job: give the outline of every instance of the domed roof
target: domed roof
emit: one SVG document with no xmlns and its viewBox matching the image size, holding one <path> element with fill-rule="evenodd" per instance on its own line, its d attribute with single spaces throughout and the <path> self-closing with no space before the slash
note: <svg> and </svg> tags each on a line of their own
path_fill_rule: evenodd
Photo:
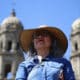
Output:
<svg viewBox="0 0 80 80">
<path fill-rule="evenodd" d="M 77 19 L 73 22 L 72 27 L 73 30 L 78 29 L 80 29 L 80 18 Z"/>
<path fill-rule="evenodd" d="M 12 16 L 9 17 L 4 19 L 1 25 L 12 23 L 20 23 L 20 22 L 16 17 Z"/>
<path fill-rule="evenodd" d="M 22 24 L 18 18 L 17 18 L 14 10 L 13 9 L 11 15 L 7 18 L 5 18 L 1 24 L 2 27 L 7 28 L 9 28 L 7 27 L 11 24 L 12 25 L 12 24 L 19 25 L 21 26 L 15 26 L 15 28 L 18 27 L 22 27 Z M 11 26 L 11 27 L 12 27 L 13 26 Z"/>
</svg>

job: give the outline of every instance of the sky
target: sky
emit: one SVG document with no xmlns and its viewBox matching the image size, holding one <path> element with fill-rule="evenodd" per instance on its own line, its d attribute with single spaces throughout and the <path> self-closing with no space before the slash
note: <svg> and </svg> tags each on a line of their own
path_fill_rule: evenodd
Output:
<svg viewBox="0 0 80 80">
<path fill-rule="evenodd" d="M 15 9 L 16 14 L 17 18 L 21 21 L 24 27 L 24 29 L 36 28 L 41 25 L 47 25 L 54 26 L 61 29 L 66 35 L 68 39 L 68 48 L 64 56 L 65 58 L 69 59 L 71 52 L 70 34 L 71 32 L 72 27 L 72 23 L 78 18 L 80 18 L 80 0 L 0 0 L 0 25 L 4 19 L 10 16 L 10 14 L 13 8 Z"/>
</svg>

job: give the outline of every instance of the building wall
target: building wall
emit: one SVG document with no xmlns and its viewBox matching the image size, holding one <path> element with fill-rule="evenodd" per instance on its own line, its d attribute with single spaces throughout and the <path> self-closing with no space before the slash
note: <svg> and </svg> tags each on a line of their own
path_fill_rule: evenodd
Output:
<svg viewBox="0 0 80 80">
<path fill-rule="evenodd" d="M 72 28 L 71 37 L 70 35 L 71 45 L 71 58 L 72 68 L 73 68 L 76 79 L 76 80 L 80 80 L 80 19 L 79 19 L 75 21 L 74 21 L 72 25 L 73 25 Z"/>
<path fill-rule="evenodd" d="M 6 19 L 3 21 L 3 25 L 0 26 L 0 80 L 4 80 L 4 78 L 6 78 L 8 73 L 10 73 L 11 71 L 12 75 L 12 76 L 10 80 L 13 79 L 11 80 L 15 80 L 16 71 L 19 64 L 20 63 L 24 60 L 23 53 L 23 52 L 19 44 L 19 32 L 24 29 L 21 27 L 23 27 L 21 23 L 20 22 L 12 12 L 11 16 L 10 16 Z"/>
</svg>

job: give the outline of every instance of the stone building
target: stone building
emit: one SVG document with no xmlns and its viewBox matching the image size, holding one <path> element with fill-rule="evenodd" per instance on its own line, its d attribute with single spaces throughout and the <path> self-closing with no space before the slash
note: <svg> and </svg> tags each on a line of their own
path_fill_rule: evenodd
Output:
<svg viewBox="0 0 80 80">
<path fill-rule="evenodd" d="M 19 19 L 17 17 L 16 19 L 16 14 L 14 10 L 12 10 L 11 15 L 7 18 L 3 20 L 0 26 L 0 80 L 4 80 L 2 79 L 5 78 L 10 71 L 12 74 L 12 79 L 14 80 L 14 79 L 16 72 L 17 67 L 19 63 L 23 60 L 23 56 L 22 51 L 19 44 L 19 34 L 22 29 L 23 31 L 23 26 Z"/>
<path fill-rule="evenodd" d="M 70 38 L 71 42 L 71 46 L 72 50 L 71 53 L 71 61 L 72 65 L 76 78 L 76 80 L 80 80 L 80 17 L 79 19 L 75 20 L 72 25 L 72 29 Z"/>
</svg>

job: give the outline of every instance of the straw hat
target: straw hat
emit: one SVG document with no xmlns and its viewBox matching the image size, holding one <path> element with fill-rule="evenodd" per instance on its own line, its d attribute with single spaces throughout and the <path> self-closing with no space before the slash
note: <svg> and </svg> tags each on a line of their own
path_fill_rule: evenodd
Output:
<svg viewBox="0 0 80 80">
<path fill-rule="evenodd" d="M 68 42 L 66 37 L 64 33 L 59 29 L 55 27 L 51 26 L 48 26 L 44 25 L 46 26 L 40 26 L 39 28 L 33 29 L 29 29 L 21 31 L 20 38 L 20 43 L 22 48 L 26 53 L 29 49 L 29 47 L 32 40 L 32 34 L 37 30 L 47 30 L 53 34 L 56 39 L 55 44 L 56 44 L 54 48 L 55 52 L 54 56 L 55 54 L 55 57 L 62 57 L 64 54 L 68 46 Z"/>
</svg>

